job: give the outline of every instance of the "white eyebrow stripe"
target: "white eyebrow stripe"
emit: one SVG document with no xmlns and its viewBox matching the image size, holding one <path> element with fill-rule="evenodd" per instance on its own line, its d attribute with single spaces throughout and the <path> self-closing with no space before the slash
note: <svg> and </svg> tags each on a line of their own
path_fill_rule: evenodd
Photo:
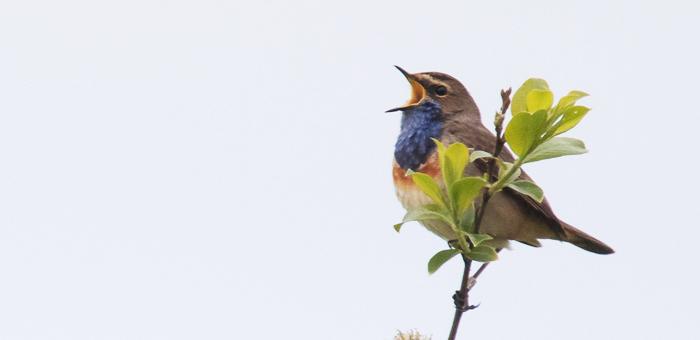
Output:
<svg viewBox="0 0 700 340">
<path fill-rule="evenodd" d="M 445 87 L 450 90 L 451 90 L 451 87 L 445 83 L 441 81 L 436 79 L 430 75 L 428 74 L 423 74 L 422 76 L 424 77 L 432 83 L 434 84 L 441 85 Z"/>
</svg>

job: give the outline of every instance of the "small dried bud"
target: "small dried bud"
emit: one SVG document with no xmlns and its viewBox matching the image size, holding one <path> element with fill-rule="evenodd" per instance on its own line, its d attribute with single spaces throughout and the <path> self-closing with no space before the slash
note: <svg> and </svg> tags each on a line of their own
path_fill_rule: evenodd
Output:
<svg viewBox="0 0 700 340">
<path fill-rule="evenodd" d="M 494 124 L 497 128 L 498 127 L 502 126 L 504 119 L 504 114 L 501 112 L 496 112 L 494 120 Z"/>
</svg>

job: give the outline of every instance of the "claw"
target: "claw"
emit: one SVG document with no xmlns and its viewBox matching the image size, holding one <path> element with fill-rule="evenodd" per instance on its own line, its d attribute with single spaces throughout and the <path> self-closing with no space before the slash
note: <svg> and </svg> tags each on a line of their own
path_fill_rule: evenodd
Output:
<svg viewBox="0 0 700 340">
<path fill-rule="evenodd" d="M 458 308 L 464 305 L 464 297 L 461 293 L 460 291 L 456 291 L 454 295 L 452 297 L 454 301 L 456 307 L 458 307 Z"/>
</svg>

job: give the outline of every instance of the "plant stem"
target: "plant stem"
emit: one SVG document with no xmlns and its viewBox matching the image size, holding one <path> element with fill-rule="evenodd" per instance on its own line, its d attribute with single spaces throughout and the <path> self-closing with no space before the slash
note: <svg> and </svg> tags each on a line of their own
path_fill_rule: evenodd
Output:
<svg viewBox="0 0 700 340">
<path fill-rule="evenodd" d="M 476 280 L 483 272 L 491 262 L 485 262 L 487 263 L 483 263 L 477 270 L 471 278 L 473 282 L 472 285 L 473 286 L 476 282 Z M 496 251 L 497 253 L 501 251 L 503 249 L 497 249 Z"/>
<path fill-rule="evenodd" d="M 489 264 L 491 262 L 486 262 L 481 265 L 472 277 L 473 281 L 474 280 L 480 276 Z"/>
<path fill-rule="evenodd" d="M 455 305 L 455 312 L 451 329 L 448 340 L 455 340 L 462 314 L 468 310 L 476 308 L 476 306 L 470 306 L 468 301 L 469 283 L 470 272 L 472 261 L 463 255 L 463 259 L 465 264 L 460 290 L 456 291 L 453 297 Z"/>
<path fill-rule="evenodd" d="M 493 154 L 493 158 L 488 160 L 487 170 L 489 182 L 495 177 L 496 167 L 496 158 L 498 158 L 503 148 L 505 141 L 502 135 L 504 117 L 510 104 L 510 96 L 512 89 L 508 88 L 507 90 L 501 90 L 502 105 L 500 111 L 496 113 L 496 117 L 494 121 L 496 136 L 496 141 Z M 490 199 L 491 195 L 501 188 L 504 182 L 504 178 L 506 179 L 513 175 L 519 166 L 520 159 L 518 159 L 505 176 L 492 185 L 490 189 L 484 192 L 481 205 L 477 212 L 475 222 L 475 233 L 479 233 L 482 218 L 485 212 L 485 207 Z M 494 190 L 497 186 L 499 188 Z"/>
<path fill-rule="evenodd" d="M 502 189 L 504 185 L 508 180 L 522 165 L 525 158 L 529 152 L 527 152 L 523 157 L 516 159 L 512 166 L 509 169 L 504 176 L 502 176 L 499 180 L 494 183 L 488 191 L 489 195 L 490 195 Z"/>
<path fill-rule="evenodd" d="M 451 329 L 448 340 L 455 340 L 456 336 L 462 316 L 465 312 L 478 306 L 469 305 L 469 285 L 472 260 L 462 254 L 464 262 L 464 270 L 460 290 L 456 291 L 453 297 L 455 305 L 455 312 Z M 501 90 L 502 105 L 500 110 L 496 115 L 495 121 L 496 141 L 493 155 L 494 159 L 490 159 L 487 169 L 489 181 L 492 181 L 496 168 L 496 159 L 504 147 L 505 141 L 502 136 L 503 122 L 505 114 L 510 104 L 511 87 L 506 90 Z M 484 214 L 485 208 L 491 196 L 496 191 L 486 190 L 483 195 L 482 203 L 476 212 L 475 227 L 475 233 L 479 233 L 480 224 Z M 473 278 L 474 279 L 481 274 L 488 264 L 488 261 L 478 269 Z M 511 176 L 515 172 L 517 161 L 510 170 L 507 178 Z"/>
</svg>

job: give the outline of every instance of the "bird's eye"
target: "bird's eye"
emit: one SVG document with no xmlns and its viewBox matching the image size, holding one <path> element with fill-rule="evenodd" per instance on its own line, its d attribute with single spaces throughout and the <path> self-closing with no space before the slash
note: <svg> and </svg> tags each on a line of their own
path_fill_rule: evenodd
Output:
<svg viewBox="0 0 700 340">
<path fill-rule="evenodd" d="M 448 92 L 446 87 L 444 86 L 434 86 L 433 89 L 434 93 L 439 96 L 445 96 L 447 93 Z"/>
</svg>

